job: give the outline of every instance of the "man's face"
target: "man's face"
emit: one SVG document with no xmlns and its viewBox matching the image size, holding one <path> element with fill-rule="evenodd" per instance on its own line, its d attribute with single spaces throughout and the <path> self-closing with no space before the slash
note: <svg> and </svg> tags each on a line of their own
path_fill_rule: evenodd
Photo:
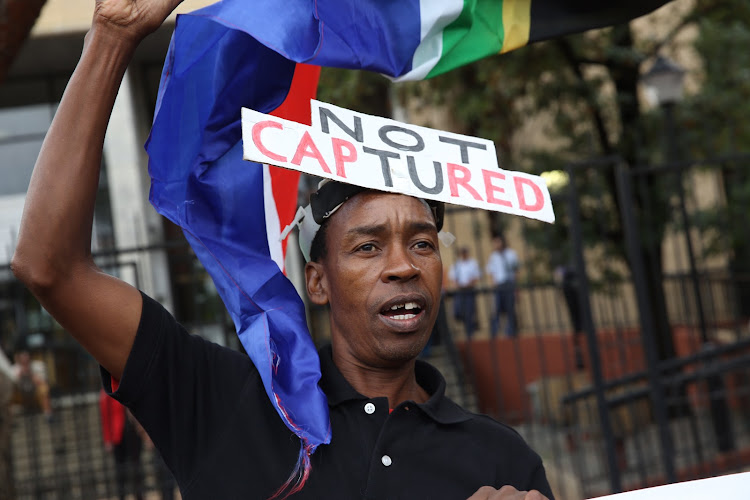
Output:
<svg viewBox="0 0 750 500">
<path fill-rule="evenodd" d="M 14 355 L 14 359 L 17 365 L 21 368 L 24 373 L 30 371 L 31 360 L 29 352 L 24 350 L 18 352 Z"/>
<path fill-rule="evenodd" d="M 395 367 L 417 357 L 428 340 L 439 308 L 442 277 L 442 266 L 435 223 L 432 213 L 421 200 L 402 195 L 364 192 L 357 195 L 345 203 L 329 220 L 326 234 L 327 254 L 321 262 L 308 264 L 307 273 L 308 293 L 313 301 L 319 304 L 329 303 L 332 339 L 337 356 L 344 356 L 359 364 L 370 367 Z"/>
</svg>

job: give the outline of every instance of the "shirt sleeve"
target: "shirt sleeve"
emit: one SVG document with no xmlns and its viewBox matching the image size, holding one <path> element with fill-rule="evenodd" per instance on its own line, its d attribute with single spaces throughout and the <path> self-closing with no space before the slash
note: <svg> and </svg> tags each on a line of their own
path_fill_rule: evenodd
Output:
<svg viewBox="0 0 750 500">
<path fill-rule="evenodd" d="M 258 373 L 248 356 L 189 334 L 160 304 L 143 293 L 143 309 L 137 334 L 122 377 L 116 391 L 112 392 L 111 378 L 103 368 L 102 375 L 105 390 L 129 409 L 144 428 L 179 482 L 183 484 L 191 478 L 201 466 L 206 457 L 210 457 L 213 445 L 230 426 L 226 425 L 236 411 L 238 398 L 243 397 L 249 386 L 258 387 Z"/>
</svg>

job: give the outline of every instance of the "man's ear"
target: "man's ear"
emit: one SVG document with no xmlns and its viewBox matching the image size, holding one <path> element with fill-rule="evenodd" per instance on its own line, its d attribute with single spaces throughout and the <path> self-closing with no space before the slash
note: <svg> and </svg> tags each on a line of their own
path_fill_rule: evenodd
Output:
<svg viewBox="0 0 750 500">
<path fill-rule="evenodd" d="M 329 299 L 328 297 L 327 282 L 323 266 L 317 262 L 308 262 L 305 267 L 306 289 L 308 296 L 313 303 L 317 305 L 324 305 L 328 303 Z"/>
</svg>

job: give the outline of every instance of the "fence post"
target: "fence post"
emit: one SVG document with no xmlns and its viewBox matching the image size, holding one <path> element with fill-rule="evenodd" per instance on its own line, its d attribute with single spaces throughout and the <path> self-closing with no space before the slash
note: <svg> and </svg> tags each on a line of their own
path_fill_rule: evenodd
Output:
<svg viewBox="0 0 750 500">
<path fill-rule="evenodd" d="M 667 482 L 672 483 L 676 481 L 674 466 L 674 448 L 668 425 L 667 413 L 664 397 L 663 389 L 661 385 L 657 359 L 651 307 L 648 298 L 644 266 L 640 254 L 641 242 L 634 215 L 632 189 L 629 172 L 621 163 L 615 166 L 617 193 L 620 203 L 621 216 L 639 313 L 641 328 L 641 337 L 646 360 L 651 402 L 654 410 L 654 414 L 657 424 L 663 465 Z"/>
<path fill-rule="evenodd" d="M 617 459 L 617 455 L 614 435 L 608 407 L 603 387 L 604 383 L 599 348 L 591 310 L 589 281 L 586 272 L 581 225 L 581 218 L 579 205 L 580 201 L 575 180 L 575 170 L 573 166 L 568 167 L 570 196 L 568 196 L 572 243 L 574 252 L 576 272 L 579 279 L 579 305 L 582 314 L 583 326 L 587 341 L 595 395 L 601 428 L 605 443 L 609 474 L 610 488 L 614 494 L 622 491 L 621 479 Z"/>
</svg>

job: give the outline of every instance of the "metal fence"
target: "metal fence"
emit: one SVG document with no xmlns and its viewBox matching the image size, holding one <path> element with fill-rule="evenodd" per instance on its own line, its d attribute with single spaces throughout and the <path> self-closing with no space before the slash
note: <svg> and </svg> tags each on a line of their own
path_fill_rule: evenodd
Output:
<svg viewBox="0 0 750 500">
<path fill-rule="evenodd" d="M 97 391 L 56 397 L 52 401 L 53 414 L 49 415 L 26 412 L 15 406 L 11 420 L 11 443 L 15 498 L 32 500 L 43 499 L 117 499 L 122 492 L 130 498 L 174 498 L 176 492 L 174 482 L 156 452 L 150 447 L 145 445 L 138 462 L 126 462 L 119 471 L 113 454 L 105 451 L 102 435 Z M 122 474 L 123 481 L 122 491 L 118 484 L 118 472 Z M 170 491 L 172 496 L 165 495 L 163 491 Z"/>
<path fill-rule="evenodd" d="M 476 290 L 480 329 L 468 340 L 459 321 L 451 324 L 481 410 L 516 426 L 544 458 L 553 487 L 560 498 L 582 498 L 677 481 L 721 474 L 750 468 L 750 333 L 746 291 L 750 285 L 747 274 L 737 270 L 736 261 L 748 235 L 741 217 L 731 215 L 747 201 L 733 195 L 726 179 L 737 181 L 746 170 L 750 158 L 740 157 L 705 162 L 631 169 L 612 158 L 569 167 L 569 185 L 558 196 L 558 223 L 567 242 L 551 241 L 539 248 L 527 248 L 522 258 L 527 266 L 516 290 L 520 335 L 514 338 L 490 335 L 487 329 L 493 317 L 492 288 L 480 285 Z M 571 247 L 568 261 L 577 276 L 573 293 L 539 273 L 538 268 L 554 268 L 555 250 L 566 243 Z M 473 255 L 487 255 L 480 238 L 473 237 Z M 619 232 L 622 244 L 612 252 L 614 236 Z M 666 322 L 658 323 L 660 299 Z M 612 180 L 615 190 L 597 184 Z M 659 257 L 659 262 L 648 261 L 648 252 Z M 464 225 L 483 226 L 474 219 Z M 448 310 L 454 296 L 447 294 Z"/>
</svg>

